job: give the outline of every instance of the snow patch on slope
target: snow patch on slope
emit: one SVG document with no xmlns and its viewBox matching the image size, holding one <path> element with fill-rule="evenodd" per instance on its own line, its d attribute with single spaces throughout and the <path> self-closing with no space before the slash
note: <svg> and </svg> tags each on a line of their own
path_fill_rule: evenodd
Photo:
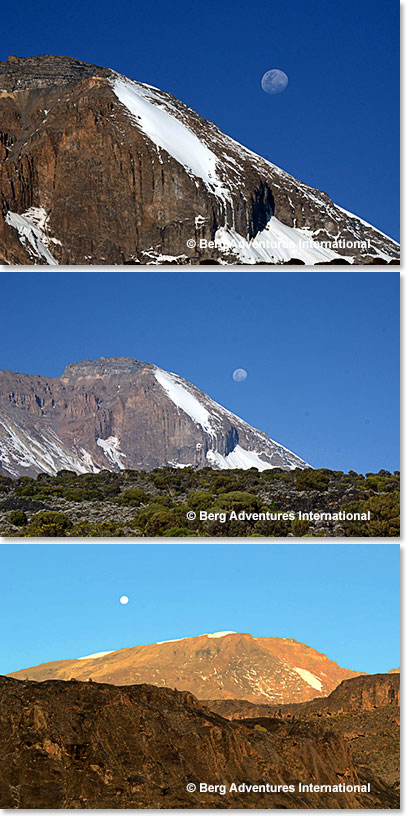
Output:
<svg viewBox="0 0 407 816">
<path fill-rule="evenodd" d="M 317 677 L 307 670 L 297 667 L 293 667 L 294 671 L 309 685 L 318 691 L 322 691 L 322 684 L 318 677 Z"/>
<path fill-rule="evenodd" d="M 29 253 L 34 260 L 45 260 L 48 265 L 58 265 L 58 263 L 52 255 L 48 248 L 50 243 L 61 244 L 58 240 L 50 237 L 46 234 L 48 215 L 44 208 L 38 208 L 32 207 L 23 214 L 15 213 L 9 210 L 6 215 L 5 220 L 8 224 L 17 230 L 20 242 Z"/>
<path fill-rule="evenodd" d="M 207 460 L 212 464 L 216 465 L 222 469 L 233 469 L 237 468 L 248 469 L 255 467 L 260 471 L 273 468 L 273 465 L 261 459 L 257 452 L 244 450 L 238 443 L 235 448 L 226 457 L 214 450 L 209 450 L 206 455 Z"/>
<path fill-rule="evenodd" d="M 325 262 L 341 257 L 337 252 L 319 245 L 313 240 L 311 231 L 290 227 L 281 223 L 275 216 L 271 216 L 265 228 L 249 241 L 233 230 L 222 227 L 215 232 L 215 244 L 222 252 L 230 252 L 238 256 L 240 262 L 250 264 L 262 262 L 272 263 L 288 261 L 293 258 L 301 260 L 308 265 L 312 265 L 318 262 Z"/>
<path fill-rule="evenodd" d="M 19 468 L 39 468 L 53 476 L 61 469 L 69 469 L 79 473 L 95 471 L 90 455 L 85 451 L 86 457 L 82 459 L 69 450 L 58 437 L 53 430 L 49 428 L 41 432 L 41 442 L 26 430 L 2 415 L 0 419 L 0 460 L 5 466 L 9 473 L 15 476 L 19 476 Z"/>
<path fill-rule="evenodd" d="M 101 469 L 97 467 L 93 462 L 91 455 L 83 448 L 80 449 L 80 450 L 82 457 L 82 459 L 86 467 L 89 472 L 99 473 Z"/>
<path fill-rule="evenodd" d="M 176 375 L 155 367 L 153 372 L 156 379 L 164 390 L 172 402 L 192 419 L 194 423 L 200 425 L 209 436 L 214 436 L 215 432 L 213 427 L 211 414 L 187 388 L 184 381 Z"/>
<path fill-rule="evenodd" d="M 111 436 L 106 439 L 98 438 L 96 441 L 98 446 L 101 447 L 107 459 L 112 463 L 118 466 L 120 470 L 125 470 L 125 466 L 121 460 L 122 457 L 127 458 L 125 454 L 120 450 L 120 443 L 118 438 L 114 436 Z"/>
<path fill-rule="evenodd" d="M 223 200 L 230 199 L 230 193 L 219 177 L 217 171 L 218 158 L 179 118 L 180 114 L 176 107 L 172 105 L 169 99 L 165 99 L 154 90 L 151 86 L 147 86 L 118 75 L 112 86 L 115 94 L 130 113 L 139 129 L 159 148 L 163 149 L 185 168 L 188 173 L 202 180 L 209 190 Z"/>
<path fill-rule="evenodd" d="M 110 650 L 112 651 L 107 651 L 96 653 L 82 657 L 78 658 L 75 659 L 79 660 L 83 660 L 94 659 L 102 657 L 112 653 L 116 650 Z"/>
<path fill-rule="evenodd" d="M 224 637 L 231 634 L 237 634 L 235 631 L 231 630 L 229 631 L 223 631 L 209 634 L 205 635 L 209 638 L 213 638 L 215 639 Z"/>
</svg>

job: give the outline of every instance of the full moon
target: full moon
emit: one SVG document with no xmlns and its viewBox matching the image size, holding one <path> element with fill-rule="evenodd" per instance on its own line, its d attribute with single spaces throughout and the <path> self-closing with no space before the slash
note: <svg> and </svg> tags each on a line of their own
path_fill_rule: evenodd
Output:
<svg viewBox="0 0 407 816">
<path fill-rule="evenodd" d="M 269 94 L 278 94 L 285 90 L 288 84 L 288 77 L 285 72 L 279 69 L 271 69 L 264 74 L 261 80 L 262 89 Z"/>
<path fill-rule="evenodd" d="M 125 605 L 126 604 L 129 602 L 129 598 L 125 595 L 124 595 L 120 597 L 120 603 Z"/>
<path fill-rule="evenodd" d="M 247 377 L 248 376 L 247 371 L 241 368 L 238 368 L 233 372 L 232 377 L 235 382 L 240 382 L 244 381 Z"/>
</svg>

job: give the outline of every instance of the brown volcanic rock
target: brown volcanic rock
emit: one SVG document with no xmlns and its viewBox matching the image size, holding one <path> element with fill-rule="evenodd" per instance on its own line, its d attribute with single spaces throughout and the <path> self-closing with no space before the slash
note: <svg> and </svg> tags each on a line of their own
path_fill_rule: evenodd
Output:
<svg viewBox="0 0 407 816">
<path fill-rule="evenodd" d="M 234 721 L 251 723 L 253 728 L 257 724 L 272 730 L 279 721 L 308 724 L 317 722 L 322 729 L 328 728 L 346 741 L 359 774 L 363 777 L 368 767 L 375 778 L 397 791 L 400 783 L 400 679 L 398 674 L 377 674 L 357 677 L 344 681 L 326 698 L 315 699 L 310 702 L 282 706 L 254 705 L 244 700 L 219 700 L 206 702 L 209 709 Z"/>
<path fill-rule="evenodd" d="M 32 476 L 44 471 L 53 474 L 62 468 L 79 472 L 96 472 L 101 469 L 118 471 L 122 469 L 149 470 L 167 465 L 200 468 L 207 466 L 218 468 L 237 467 L 280 467 L 286 469 L 307 467 L 304 461 L 217 404 L 192 384 L 151 364 L 124 357 L 102 359 L 94 361 L 69 364 L 60 378 L 50 378 L 0 371 L 0 473 L 11 476 Z M 232 462 L 226 458 L 230 454 L 238 458 Z"/>
<path fill-rule="evenodd" d="M 360 780 L 343 739 L 314 725 L 278 723 L 272 733 L 229 721 L 204 709 L 192 695 L 145 685 L 122 687 L 85 683 L 54 681 L 39 683 L 0 678 L 0 806 L 4 808 L 67 808 L 71 809 L 114 808 L 310 808 L 397 807 L 396 797 L 390 789 L 366 771 Z M 186 785 L 201 781 L 217 784 L 295 784 L 296 793 L 257 793 L 220 795 L 186 792 Z M 366 781 L 372 784 L 372 794 L 338 793 L 298 794 L 298 783 L 331 784 L 358 784 Z"/>
<path fill-rule="evenodd" d="M 56 661 L 10 673 L 12 677 L 32 680 L 67 679 L 89 680 L 124 685 L 143 682 L 190 691 L 200 699 L 222 699 L 228 702 L 231 698 L 239 701 L 243 699 L 252 703 L 290 703 L 311 700 L 318 695 L 327 696 L 344 678 L 353 677 L 359 673 L 343 668 L 304 644 L 277 638 L 253 638 L 250 634 L 216 633 L 181 640 L 135 647 L 84 659 Z"/>
<path fill-rule="evenodd" d="M 398 708 L 400 704 L 400 676 L 389 674 L 359 675 L 341 681 L 335 689 L 326 697 L 321 696 L 308 702 L 278 706 L 274 705 L 254 704 L 244 699 L 239 700 L 235 699 L 228 700 L 222 699 L 206 701 L 212 710 L 230 719 L 241 719 L 247 717 L 280 717 L 284 719 L 309 717 L 332 716 L 352 711 L 371 711 L 388 706 Z"/>
<path fill-rule="evenodd" d="M 96 74 L 106 77 L 110 74 L 110 70 L 66 56 L 45 55 L 25 58 L 10 56 L 7 62 L 0 62 L 0 82 L 1 88 L 11 93 L 23 90 L 37 90 L 43 88 L 59 87 L 63 86 L 71 87 L 81 80 L 92 77 Z"/>
<path fill-rule="evenodd" d="M 181 263 L 210 261 L 239 262 L 237 255 L 218 248 L 201 248 L 199 240 L 214 241 L 217 230 L 225 228 L 230 236 L 240 236 L 242 241 L 256 237 L 274 214 L 280 225 L 317 232 L 317 241 L 332 241 L 334 235 L 349 241 L 370 240 L 371 249 L 338 249 L 339 255 L 355 257 L 358 263 L 397 261 L 399 250 L 395 241 L 334 205 L 326 193 L 312 189 L 235 142 L 172 95 L 136 82 L 134 86 L 148 102 L 188 129 L 216 158 L 217 186 L 198 177 L 163 148 L 159 149 L 114 91 L 116 82 L 123 79 L 113 71 L 66 57 L 46 56 L 25 58 L 11 57 L 0 65 L 0 262 L 15 264 L 49 263 L 70 264 L 125 264 L 173 261 Z M 197 240 L 197 249 L 188 249 L 187 240 Z M 290 257 L 298 257 L 294 249 Z"/>
</svg>

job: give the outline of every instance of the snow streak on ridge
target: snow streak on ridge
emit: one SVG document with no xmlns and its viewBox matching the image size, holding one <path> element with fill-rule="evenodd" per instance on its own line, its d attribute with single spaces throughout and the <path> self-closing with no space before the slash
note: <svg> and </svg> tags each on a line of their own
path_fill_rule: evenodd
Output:
<svg viewBox="0 0 407 816">
<path fill-rule="evenodd" d="M 185 168 L 187 172 L 202 180 L 210 191 L 223 200 L 230 199 L 230 193 L 218 176 L 217 169 L 218 157 L 178 118 L 176 109 L 168 99 L 165 100 L 152 88 L 118 75 L 112 85 L 114 92 L 119 100 L 128 110 L 138 128 L 143 131 L 156 146 L 163 149 Z"/>
<path fill-rule="evenodd" d="M 307 466 L 307 464 L 291 451 L 268 437 L 265 433 L 255 429 L 207 396 L 202 394 L 212 410 L 211 412 L 203 405 L 193 391 L 200 395 L 199 390 L 194 388 L 180 376 L 155 367 L 153 372 L 155 377 L 173 403 L 186 414 L 209 435 L 213 447 L 207 451 L 206 456 L 209 463 L 222 469 L 233 469 L 238 468 L 247 469 L 254 467 L 261 471 L 272 468 L 276 466 L 260 457 L 272 453 L 271 447 L 275 446 L 275 451 L 280 453 L 284 451 L 287 467 L 293 469 L 299 466 Z M 231 417 L 239 425 L 243 425 L 258 438 L 263 445 L 270 448 L 270 451 L 245 450 L 239 443 L 225 457 L 217 449 L 217 431 L 222 421 L 222 414 Z"/>
</svg>

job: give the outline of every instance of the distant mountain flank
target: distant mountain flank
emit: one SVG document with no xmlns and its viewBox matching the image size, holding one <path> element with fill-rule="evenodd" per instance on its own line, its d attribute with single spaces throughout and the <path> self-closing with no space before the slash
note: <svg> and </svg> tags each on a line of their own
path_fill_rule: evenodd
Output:
<svg viewBox="0 0 407 816">
<path fill-rule="evenodd" d="M 170 94 L 146 84 L 128 79 L 115 71 L 67 57 L 46 55 L 23 58 L 14 56 L 0 63 L 0 262 L 7 264 L 188 264 L 201 263 L 240 264 L 399 263 L 399 244 L 366 221 L 333 203 L 327 194 L 310 187 L 221 132 L 217 127 Z"/>
<path fill-rule="evenodd" d="M 145 683 L 191 691 L 199 699 L 245 700 L 253 703 L 293 703 L 329 695 L 343 679 L 358 676 L 360 672 L 343 668 L 326 656 L 295 640 L 275 637 L 254 637 L 249 634 L 226 631 L 106 652 L 99 652 L 72 660 L 55 661 L 11 673 L 11 677 L 28 680 L 73 679 L 118 685 Z"/>
<path fill-rule="evenodd" d="M 0 474 L 13 477 L 33 476 L 39 473 L 55 474 L 63 469 L 81 473 L 97 473 L 103 470 L 120 472 L 129 469 L 149 471 L 157 467 L 194 468 L 210 467 L 219 470 L 256 468 L 260 471 L 273 468 L 292 469 L 309 467 L 304 460 L 230 412 L 183 378 L 151 364 L 124 357 L 102 359 L 94 361 L 69 364 L 61 377 L 52 378 L 0 371 Z"/>
</svg>

